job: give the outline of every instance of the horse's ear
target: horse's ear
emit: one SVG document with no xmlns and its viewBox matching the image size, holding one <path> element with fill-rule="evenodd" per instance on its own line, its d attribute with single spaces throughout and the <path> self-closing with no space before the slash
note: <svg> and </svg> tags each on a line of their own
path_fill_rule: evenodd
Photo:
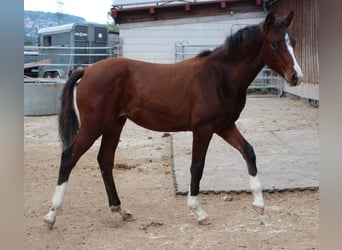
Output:
<svg viewBox="0 0 342 250">
<path fill-rule="evenodd" d="M 291 25 L 294 14 L 294 12 L 295 11 L 291 10 L 286 18 L 286 24 L 288 28 L 290 25 Z"/>
<path fill-rule="evenodd" d="M 265 28 L 269 27 L 274 24 L 275 18 L 275 11 L 273 10 L 271 10 L 268 14 L 265 19 L 265 23 L 264 24 Z"/>
</svg>

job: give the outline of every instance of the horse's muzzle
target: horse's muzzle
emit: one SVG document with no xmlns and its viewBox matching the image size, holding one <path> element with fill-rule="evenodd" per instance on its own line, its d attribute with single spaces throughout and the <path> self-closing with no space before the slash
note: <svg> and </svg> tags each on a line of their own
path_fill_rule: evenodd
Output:
<svg viewBox="0 0 342 250">
<path fill-rule="evenodd" d="M 296 86 L 300 84 L 304 80 L 302 76 L 298 76 L 297 72 L 295 72 L 290 76 L 292 77 L 286 78 L 285 78 L 288 82 L 290 85 L 291 86 Z"/>
<path fill-rule="evenodd" d="M 295 85 L 297 85 L 298 81 L 298 77 L 297 73 L 294 73 L 291 78 L 291 83 Z"/>
</svg>

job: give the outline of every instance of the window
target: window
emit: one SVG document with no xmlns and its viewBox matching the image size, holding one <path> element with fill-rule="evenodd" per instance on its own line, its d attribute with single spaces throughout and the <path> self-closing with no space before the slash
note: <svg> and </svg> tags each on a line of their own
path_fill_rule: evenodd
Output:
<svg viewBox="0 0 342 250">
<path fill-rule="evenodd" d="M 52 45 L 52 41 L 51 36 L 44 36 L 43 39 L 43 46 L 51 46 Z"/>
</svg>

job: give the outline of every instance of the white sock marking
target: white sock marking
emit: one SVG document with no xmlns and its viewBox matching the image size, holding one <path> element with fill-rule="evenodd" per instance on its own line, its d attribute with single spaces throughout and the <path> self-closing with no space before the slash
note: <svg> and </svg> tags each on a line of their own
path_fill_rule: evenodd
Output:
<svg viewBox="0 0 342 250">
<path fill-rule="evenodd" d="M 67 186 L 67 182 L 65 182 L 60 185 L 57 185 L 55 189 L 55 192 L 51 201 L 52 203 L 51 207 L 47 215 L 44 217 L 45 221 L 54 224 L 58 209 L 62 206 L 64 199 L 65 194 Z"/>
<path fill-rule="evenodd" d="M 250 188 L 252 192 L 254 198 L 253 205 L 259 207 L 264 207 L 264 202 L 262 194 L 262 188 L 258 175 L 254 176 L 249 176 L 249 178 Z"/>
<path fill-rule="evenodd" d="M 206 212 L 200 207 L 200 203 L 197 196 L 191 196 L 189 190 L 188 201 L 187 199 L 188 206 L 193 213 L 194 213 L 197 218 L 198 221 L 203 221 L 208 218 L 208 216 Z"/>
<path fill-rule="evenodd" d="M 200 206 L 199 201 L 197 196 L 194 196 L 188 195 L 188 206 L 191 208 L 196 208 Z"/>
<path fill-rule="evenodd" d="M 52 206 L 58 208 L 62 206 L 64 199 L 65 193 L 67 186 L 67 182 L 65 182 L 60 185 L 57 185 L 55 191 L 55 192 L 52 199 Z"/>
<path fill-rule="evenodd" d="M 288 33 L 286 33 L 285 36 L 285 40 L 287 48 L 289 52 L 292 57 L 294 64 L 294 70 L 296 71 L 298 78 L 302 78 L 303 76 L 302 70 L 301 69 L 296 59 L 294 52 L 294 50 L 290 42 L 290 39 Z"/>
</svg>

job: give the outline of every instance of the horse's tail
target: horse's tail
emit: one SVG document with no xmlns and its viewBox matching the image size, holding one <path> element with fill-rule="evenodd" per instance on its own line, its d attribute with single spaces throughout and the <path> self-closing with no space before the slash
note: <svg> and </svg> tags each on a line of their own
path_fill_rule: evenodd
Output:
<svg viewBox="0 0 342 250">
<path fill-rule="evenodd" d="M 74 107 L 73 97 L 74 93 L 74 88 L 78 80 L 82 77 L 84 73 L 84 69 L 81 69 L 74 72 L 67 81 L 62 91 L 61 100 L 61 110 L 59 114 L 59 134 L 62 144 L 63 149 L 67 148 L 70 144 L 76 135 L 78 131 L 79 127 L 79 122 Z"/>
</svg>

